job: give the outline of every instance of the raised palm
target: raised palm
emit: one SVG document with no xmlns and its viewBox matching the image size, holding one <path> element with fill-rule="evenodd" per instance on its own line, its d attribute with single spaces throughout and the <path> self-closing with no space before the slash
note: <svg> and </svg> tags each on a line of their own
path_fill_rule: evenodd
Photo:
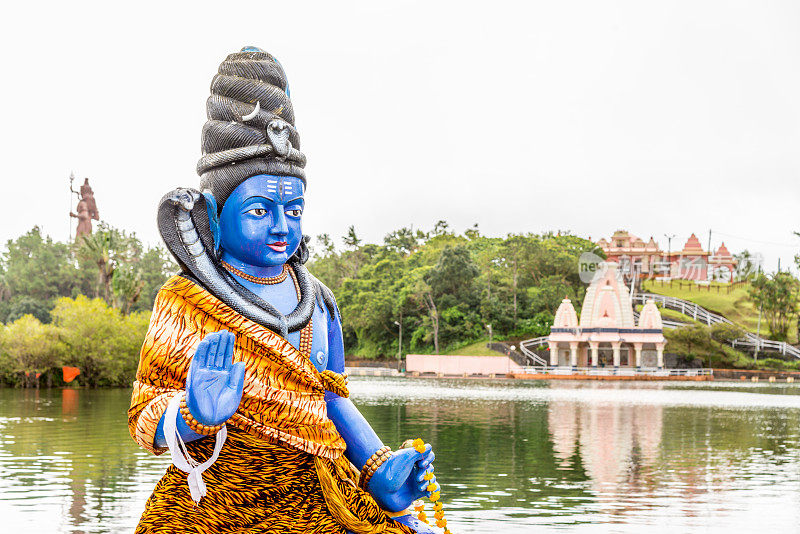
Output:
<svg viewBox="0 0 800 534">
<path fill-rule="evenodd" d="M 199 344 L 192 359 L 188 373 L 186 387 L 187 406 L 195 419 L 201 424 L 213 426 L 227 421 L 237 410 L 242 397 L 245 369 L 244 362 L 232 363 L 235 335 L 227 331 L 220 331 L 208 335 Z"/>
<path fill-rule="evenodd" d="M 393 453 L 391 457 L 378 469 L 368 483 L 370 492 L 381 507 L 391 512 L 399 512 L 409 507 L 413 501 L 429 495 L 433 492 L 427 490 L 427 486 L 431 484 L 436 488 L 432 491 L 438 491 L 439 487 L 434 476 L 430 481 L 423 480 L 426 473 L 433 473 L 432 463 L 435 457 L 430 445 L 426 444 L 424 453 L 419 452 L 412 448 L 401 449 Z"/>
</svg>

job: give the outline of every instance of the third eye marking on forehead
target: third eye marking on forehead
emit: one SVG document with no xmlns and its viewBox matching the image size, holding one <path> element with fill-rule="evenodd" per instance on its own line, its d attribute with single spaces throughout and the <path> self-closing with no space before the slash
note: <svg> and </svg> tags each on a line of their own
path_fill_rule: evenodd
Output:
<svg viewBox="0 0 800 534">
<path fill-rule="evenodd" d="M 279 193 L 281 197 L 285 199 L 286 195 L 291 195 L 293 192 L 293 188 L 292 183 L 281 179 L 279 187 Z"/>
</svg>

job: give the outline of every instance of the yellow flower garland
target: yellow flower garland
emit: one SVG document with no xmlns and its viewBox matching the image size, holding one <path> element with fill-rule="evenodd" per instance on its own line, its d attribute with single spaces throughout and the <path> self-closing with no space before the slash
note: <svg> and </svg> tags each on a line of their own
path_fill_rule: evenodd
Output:
<svg viewBox="0 0 800 534">
<path fill-rule="evenodd" d="M 434 505 L 434 517 L 436 526 L 444 529 L 444 534 L 453 534 L 447 527 L 447 521 L 444 517 L 443 505 L 440 499 L 440 492 L 436 491 L 431 494 L 429 499 Z M 418 501 L 414 503 L 414 508 L 418 513 L 418 519 L 429 525 L 424 509 L 424 501 Z M 425 453 L 425 442 L 418 438 L 413 441 L 412 446 L 420 453 Z M 426 473 L 423 478 L 428 481 L 433 479 L 433 473 Z M 432 491 L 437 488 L 435 484 L 430 483 L 426 489 Z"/>
</svg>

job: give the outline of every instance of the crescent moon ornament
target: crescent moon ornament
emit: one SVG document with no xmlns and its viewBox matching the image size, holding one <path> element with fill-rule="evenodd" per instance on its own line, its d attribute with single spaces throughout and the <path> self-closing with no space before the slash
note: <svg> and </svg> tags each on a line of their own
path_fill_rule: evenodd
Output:
<svg viewBox="0 0 800 534">
<path fill-rule="evenodd" d="M 253 111 L 250 113 L 246 115 L 242 116 L 241 120 L 244 122 L 248 121 L 256 117 L 258 114 L 260 110 L 260 101 L 257 101 L 256 105 Z"/>
</svg>

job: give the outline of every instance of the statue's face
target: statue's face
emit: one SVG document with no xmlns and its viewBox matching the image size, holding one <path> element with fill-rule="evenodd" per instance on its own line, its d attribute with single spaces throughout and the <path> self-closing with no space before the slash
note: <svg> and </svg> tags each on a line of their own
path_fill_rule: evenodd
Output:
<svg viewBox="0 0 800 534">
<path fill-rule="evenodd" d="M 276 266 L 284 264 L 298 248 L 302 238 L 301 219 L 304 203 L 304 191 L 303 182 L 297 178 L 266 175 L 258 175 L 247 179 L 239 185 L 225 202 L 220 216 L 221 248 L 233 257 L 247 264 L 262 267 Z"/>
</svg>

